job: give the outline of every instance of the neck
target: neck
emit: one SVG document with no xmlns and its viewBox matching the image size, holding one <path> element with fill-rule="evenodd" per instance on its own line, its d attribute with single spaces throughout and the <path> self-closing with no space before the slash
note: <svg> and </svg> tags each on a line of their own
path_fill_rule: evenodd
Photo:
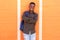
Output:
<svg viewBox="0 0 60 40">
<path fill-rule="evenodd" d="M 34 11 L 29 11 L 30 13 L 34 13 Z"/>
</svg>

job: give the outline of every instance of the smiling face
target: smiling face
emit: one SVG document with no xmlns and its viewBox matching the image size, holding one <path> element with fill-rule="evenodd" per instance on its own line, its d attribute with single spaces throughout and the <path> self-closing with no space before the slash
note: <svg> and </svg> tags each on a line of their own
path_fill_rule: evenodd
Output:
<svg viewBox="0 0 60 40">
<path fill-rule="evenodd" d="M 30 6 L 29 6 L 31 11 L 33 11 L 35 6 L 34 4 L 30 4 Z"/>
<path fill-rule="evenodd" d="M 35 7 L 35 4 L 34 3 L 30 3 L 29 8 L 30 11 L 33 12 Z"/>
</svg>

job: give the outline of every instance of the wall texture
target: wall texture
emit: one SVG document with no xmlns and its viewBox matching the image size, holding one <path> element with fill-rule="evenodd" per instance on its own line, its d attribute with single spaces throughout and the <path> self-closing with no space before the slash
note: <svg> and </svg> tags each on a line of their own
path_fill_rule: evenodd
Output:
<svg viewBox="0 0 60 40">
<path fill-rule="evenodd" d="M 60 40 L 60 0 L 43 0 L 43 40 Z"/>
<path fill-rule="evenodd" d="M 17 4 L 16 1 L 18 0 L 0 0 L 0 40 L 17 40 L 17 8 L 16 10 L 17 6 L 16 8 Z"/>
</svg>

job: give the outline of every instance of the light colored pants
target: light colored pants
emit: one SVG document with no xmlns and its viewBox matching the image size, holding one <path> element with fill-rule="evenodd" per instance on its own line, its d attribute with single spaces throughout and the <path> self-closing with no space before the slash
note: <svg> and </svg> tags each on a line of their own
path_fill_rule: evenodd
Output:
<svg viewBox="0 0 60 40">
<path fill-rule="evenodd" d="M 32 34 L 23 34 L 24 36 L 24 40 L 36 40 L 36 33 Z"/>
</svg>

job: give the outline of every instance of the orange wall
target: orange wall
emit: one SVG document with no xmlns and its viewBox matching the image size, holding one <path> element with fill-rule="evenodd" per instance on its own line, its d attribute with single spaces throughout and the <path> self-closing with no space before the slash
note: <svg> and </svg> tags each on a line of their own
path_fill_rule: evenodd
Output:
<svg viewBox="0 0 60 40">
<path fill-rule="evenodd" d="M 43 40 L 60 40 L 60 0 L 43 0 Z"/>
<path fill-rule="evenodd" d="M 36 3 L 35 12 L 39 14 L 39 0 L 21 0 L 21 15 L 23 15 L 23 12 L 29 9 L 28 6 L 29 8 L 29 3 L 31 2 L 35 2 Z M 38 29 L 39 25 L 38 27 L 39 24 L 37 20 L 36 29 L 36 40 L 40 39 L 38 37 L 38 31 L 39 33 Z M 22 36 L 21 34 L 21 40 L 23 40 L 23 33 L 21 31 Z M 22 19 L 22 16 L 21 17 Z"/>
<path fill-rule="evenodd" d="M 17 9 L 16 4 L 17 4 L 16 1 L 18 0 L 0 0 L 0 40 L 17 40 L 17 14 L 16 10 L 17 12 L 16 7 Z"/>
</svg>

